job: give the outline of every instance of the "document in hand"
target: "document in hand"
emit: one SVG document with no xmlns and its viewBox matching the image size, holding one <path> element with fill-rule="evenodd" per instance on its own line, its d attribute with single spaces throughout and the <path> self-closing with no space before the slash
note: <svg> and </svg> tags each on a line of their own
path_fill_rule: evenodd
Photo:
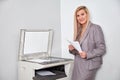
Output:
<svg viewBox="0 0 120 80">
<path fill-rule="evenodd" d="M 68 40 L 68 41 L 72 46 L 73 44 L 73 46 L 78 52 L 82 52 L 81 47 L 78 41 L 72 41 Z"/>
</svg>

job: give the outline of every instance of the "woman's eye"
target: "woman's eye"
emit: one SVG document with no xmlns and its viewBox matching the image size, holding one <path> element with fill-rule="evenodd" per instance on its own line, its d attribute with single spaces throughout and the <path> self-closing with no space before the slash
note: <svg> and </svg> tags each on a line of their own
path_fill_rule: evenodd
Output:
<svg viewBox="0 0 120 80">
<path fill-rule="evenodd" d="M 85 13 L 80 14 L 83 16 L 84 14 Z"/>
<path fill-rule="evenodd" d="M 78 18 L 80 15 L 77 15 Z"/>
</svg>

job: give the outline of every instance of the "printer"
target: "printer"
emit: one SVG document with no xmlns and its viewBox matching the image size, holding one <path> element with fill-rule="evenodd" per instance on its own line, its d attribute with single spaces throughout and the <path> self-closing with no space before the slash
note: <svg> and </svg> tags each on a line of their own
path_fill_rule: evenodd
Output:
<svg viewBox="0 0 120 80">
<path fill-rule="evenodd" d="M 51 56 L 51 52 L 53 40 L 53 31 L 52 29 L 42 30 L 37 30 L 25 29 L 21 29 L 20 32 L 20 39 L 19 48 L 19 52 L 18 57 L 19 55 L 18 66 L 18 80 L 70 80 L 72 71 L 73 61 L 72 59 L 57 57 L 55 57 Z"/>
</svg>

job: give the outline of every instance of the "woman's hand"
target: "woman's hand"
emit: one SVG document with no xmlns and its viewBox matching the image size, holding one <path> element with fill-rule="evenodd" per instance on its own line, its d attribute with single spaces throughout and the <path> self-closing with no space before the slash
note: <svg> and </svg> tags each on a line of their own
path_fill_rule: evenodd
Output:
<svg viewBox="0 0 120 80">
<path fill-rule="evenodd" d="M 82 51 L 83 52 L 79 52 L 80 57 L 84 59 L 88 57 L 87 56 L 86 52 Z"/>
<path fill-rule="evenodd" d="M 75 48 L 71 45 L 68 46 L 68 47 L 70 51 L 74 50 Z"/>
</svg>

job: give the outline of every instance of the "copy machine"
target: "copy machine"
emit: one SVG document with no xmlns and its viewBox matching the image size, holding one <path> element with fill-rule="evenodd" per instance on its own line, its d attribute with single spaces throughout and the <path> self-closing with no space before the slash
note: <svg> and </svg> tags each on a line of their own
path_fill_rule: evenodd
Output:
<svg viewBox="0 0 120 80">
<path fill-rule="evenodd" d="M 53 39 L 53 30 L 49 29 L 50 30 L 35 30 L 21 29 L 20 38 L 19 56 L 18 67 L 18 80 L 70 80 L 72 69 L 73 60 L 71 59 L 63 58 L 59 57 L 55 57 L 51 56 L 51 52 Z"/>
</svg>

